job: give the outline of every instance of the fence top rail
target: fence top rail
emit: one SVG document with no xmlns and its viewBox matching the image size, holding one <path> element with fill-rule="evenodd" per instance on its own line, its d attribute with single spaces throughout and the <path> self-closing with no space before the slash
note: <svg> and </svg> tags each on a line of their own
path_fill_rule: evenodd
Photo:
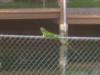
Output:
<svg viewBox="0 0 100 75">
<path fill-rule="evenodd" d="M 44 39 L 44 37 L 42 36 L 29 35 L 17 35 L 5 34 L 0 34 L 0 37 L 4 37 L 15 38 L 37 38 Z M 60 36 L 57 38 L 62 39 L 66 39 L 79 40 L 100 40 L 100 37 L 71 37 L 67 36 L 69 37 Z"/>
</svg>

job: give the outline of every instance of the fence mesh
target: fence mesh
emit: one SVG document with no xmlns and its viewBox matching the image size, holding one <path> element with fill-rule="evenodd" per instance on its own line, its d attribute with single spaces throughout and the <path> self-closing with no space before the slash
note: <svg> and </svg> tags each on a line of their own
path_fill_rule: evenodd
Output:
<svg viewBox="0 0 100 75">
<path fill-rule="evenodd" d="M 62 74 L 62 71 L 65 72 L 65 73 L 65 75 L 99 75 L 100 73 L 100 53 L 100 39 L 92 38 L 93 39 L 87 38 L 77 39 L 72 37 L 66 38 L 60 38 L 64 40 L 69 43 L 68 44 L 64 44 L 66 48 L 64 53 L 63 54 L 66 58 L 66 64 L 64 69 L 62 69 L 62 66 L 60 65 L 60 61 L 63 61 L 60 59 L 61 55 L 62 54 L 60 54 L 63 48 L 61 48 L 63 44 L 58 40 L 54 40 L 48 39 L 41 37 L 26 36 L 28 37 L 22 36 L 16 36 L 6 35 L 8 36 L 3 35 L 1 36 L 0 37 L 0 75 L 60 75 L 64 74 L 63 72 Z M 65 71 L 63 71 L 64 70 L 65 68 Z"/>
<path fill-rule="evenodd" d="M 70 44 L 68 51 L 68 55 L 65 56 L 68 56 L 68 62 L 69 62 L 67 66 L 68 66 L 67 71 L 68 75 L 99 75 L 100 73 L 100 62 L 99 64 L 100 60 L 100 39 L 91 38 L 93 39 L 87 38 L 89 39 L 84 38 L 82 39 L 69 39 L 69 46 Z"/>
</svg>

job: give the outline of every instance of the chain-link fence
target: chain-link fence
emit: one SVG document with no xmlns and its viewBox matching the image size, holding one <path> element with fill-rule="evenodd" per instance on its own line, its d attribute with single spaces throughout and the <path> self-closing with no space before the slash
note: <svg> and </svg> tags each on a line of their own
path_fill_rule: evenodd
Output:
<svg viewBox="0 0 100 75">
<path fill-rule="evenodd" d="M 4 36 L 0 36 L 0 71 L 1 69 L 0 75 L 58 75 L 60 74 L 59 59 L 59 48 L 60 44 L 57 42 L 53 42 L 53 40 L 45 39 L 44 38 L 32 37 L 28 36 L 30 37 L 13 36 L 6 36 L 2 35 Z"/>
<path fill-rule="evenodd" d="M 63 75 L 61 74 L 70 75 L 99 75 L 100 73 L 100 52 L 100 39 L 98 38 L 81 38 L 83 37 L 77 38 L 72 37 L 66 38 L 61 38 L 61 40 L 63 39 L 68 44 L 63 44 L 58 40 L 48 39 L 42 37 L 32 36 L 26 36 L 8 35 L 0 35 L 0 75 Z M 66 63 L 63 68 L 61 64 L 60 62 L 62 62 L 62 58 L 63 59 L 65 58 Z M 63 45 L 64 45 L 65 49 L 63 53 L 62 50 L 63 52 Z M 64 64 L 64 63 L 65 62 L 61 63 Z M 63 73 L 64 72 L 66 73 Z"/>
<path fill-rule="evenodd" d="M 68 55 L 65 56 L 68 56 L 68 65 L 65 65 L 68 67 L 66 72 L 67 72 L 68 75 L 99 75 L 100 73 L 100 62 L 99 64 L 100 60 L 100 38 L 93 38 L 87 37 L 89 38 L 84 38 L 80 37 L 80 38 L 73 39 L 69 38 L 69 42 Z"/>
</svg>

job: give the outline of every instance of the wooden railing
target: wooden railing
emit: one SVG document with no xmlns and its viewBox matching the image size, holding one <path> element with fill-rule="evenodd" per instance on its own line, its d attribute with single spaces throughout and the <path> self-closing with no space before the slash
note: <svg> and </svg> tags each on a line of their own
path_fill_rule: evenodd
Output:
<svg viewBox="0 0 100 75">
<path fill-rule="evenodd" d="M 60 16 L 60 9 L 58 8 L 44 8 L 40 9 L 42 8 L 34 9 L 30 8 L 32 9 L 0 9 L 0 20 L 16 19 L 51 19 L 55 21 L 55 22 L 59 24 Z M 68 11 L 67 15 L 68 14 L 67 18 L 68 16 L 68 24 L 100 24 L 100 14 L 95 13 L 89 14 L 84 14 L 84 12 L 81 14 L 78 13 L 83 12 L 81 10 L 76 12 L 75 14 L 74 11 L 74 10 L 69 8 Z"/>
</svg>

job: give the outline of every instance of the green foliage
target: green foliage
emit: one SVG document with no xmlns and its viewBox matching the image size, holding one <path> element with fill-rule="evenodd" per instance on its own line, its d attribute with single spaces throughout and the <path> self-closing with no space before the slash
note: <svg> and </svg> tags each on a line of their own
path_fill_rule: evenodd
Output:
<svg viewBox="0 0 100 75">
<path fill-rule="evenodd" d="M 37 3 L 31 1 L 31 0 L 29 1 L 17 1 L 6 3 L 0 3 L 0 9 L 3 8 L 43 8 L 43 4 L 41 3 Z M 58 4 L 55 2 L 50 2 L 46 3 L 46 8 L 58 8 Z"/>
<path fill-rule="evenodd" d="M 85 8 L 90 7 L 100 7 L 100 0 L 70 0 L 68 3 L 68 7 L 72 7 L 77 8 L 77 7 L 80 8 L 80 7 L 84 8 L 87 7 Z"/>
</svg>

